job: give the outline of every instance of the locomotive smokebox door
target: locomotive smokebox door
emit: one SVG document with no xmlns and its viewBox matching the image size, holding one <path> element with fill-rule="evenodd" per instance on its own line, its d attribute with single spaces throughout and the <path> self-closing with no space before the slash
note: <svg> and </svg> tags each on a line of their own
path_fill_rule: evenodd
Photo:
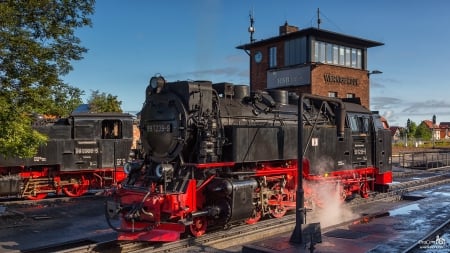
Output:
<svg viewBox="0 0 450 253">
<path fill-rule="evenodd" d="M 182 150 L 184 142 L 186 138 L 186 122 L 187 114 L 180 99 L 171 94 L 160 94 L 159 96 L 155 96 L 148 102 L 149 104 L 141 111 L 141 136 L 145 151 L 148 150 L 153 161 L 160 162 L 165 162 L 170 161 L 179 155 Z"/>
</svg>

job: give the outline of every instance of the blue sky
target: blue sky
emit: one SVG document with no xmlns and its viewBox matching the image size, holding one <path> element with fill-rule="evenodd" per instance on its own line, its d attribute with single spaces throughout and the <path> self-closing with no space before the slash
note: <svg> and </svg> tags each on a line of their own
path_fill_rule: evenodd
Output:
<svg viewBox="0 0 450 253">
<path fill-rule="evenodd" d="M 144 92 L 150 78 L 160 72 L 168 81 L 183 80 L 210 80 L 214 82 L 230 82 L 238 84 L 249 84 L 249 58 L 245 52 L 234 47 L 249 42 L 249 14 L 253 9 L 256 31 L 253 38 L 260 40 L 278 35 L 278 27 L 286 21 L 291 25 L 297 26 L 301 29 L 316 26 L 316 11 L 320 10 L 323 29 L 384 43 L 386 45 L 369 49 L 368 70 L 381 70 L 383 74 L 371 75 L 371 110 L 376 110 L 386 117 L 391 125 L 405 126 L 408 118 L 417 123 L 436 115 L 438 122 L 450 121 L 450 27 L 450 1 L 441 0 L 377 1 L 349 0 L 344 1 L 326 0 L 172 0 L 161 1 L 126 0 L 97 0 L 95 13 L 92 17 L 93 27 L 78 30 L 77 35 L 88 50 L 83 59 L 73 63 L 74 70 L 63 78 L 66 82 L 85 91 L 85 100 L 95 89 L 118 97 L 125 111 L 139 111 L 144 101 Z"/>
</svg>

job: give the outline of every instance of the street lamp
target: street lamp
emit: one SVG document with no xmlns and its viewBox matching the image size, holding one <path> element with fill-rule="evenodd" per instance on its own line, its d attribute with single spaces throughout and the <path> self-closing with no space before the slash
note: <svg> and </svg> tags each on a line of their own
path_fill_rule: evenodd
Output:
<svg viewBox="0 0 450 253">
<path fill-rule="evenodd" d="M 373 70 L 371 71 L 370 71 L 367 73 L 368 75 L 369 76 L 373 74 L 382 74 L 383 72 L 379 70 Z"/>
<path fill-rule="evenodd" d="M 434 128 L 436 124 L 436 115 L 433 115 L 432 120 L 432 144 L 434 150 L 435 147 L 435 135 Z"/>
</svg>

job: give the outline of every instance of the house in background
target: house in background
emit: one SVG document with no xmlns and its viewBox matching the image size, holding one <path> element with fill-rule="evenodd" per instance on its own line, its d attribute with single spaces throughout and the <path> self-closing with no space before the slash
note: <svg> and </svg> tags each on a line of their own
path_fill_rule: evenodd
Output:
<svg viewBox="0 0 450 253">
<path fill-rule="evenodd" d="M 439 125 L 435 124 L 430 120 L 425 120 L 421 122 L 426 125 L 430 130 L 432 133 L 432 139 L 435 140 L 440 140 L 441 138 L 441 129 Z"/>
<path fill-rule="evenodd" d="M 390 129 L 392 138 L 392 142 L 395 143 L 399 141 L 401 137 L 401 132 L 402 128 L 398 126 L 392 126 L 388 128 Z"/>
<path fill-rule="evenodd" d="M 450 126 L 450 122 L 441 122 L 439 126 L 440 128 L 440 138 L 443 139 L 450 139 L 450 130 L 449 132 Z"/>
<path fill-rule="evenodd" d="M 386 118 L 382 116 L 381 117 L 381 121 L 383 125 L 383 126 L 385 129 L 389 129 L 389 124 Z"/>
</svg>

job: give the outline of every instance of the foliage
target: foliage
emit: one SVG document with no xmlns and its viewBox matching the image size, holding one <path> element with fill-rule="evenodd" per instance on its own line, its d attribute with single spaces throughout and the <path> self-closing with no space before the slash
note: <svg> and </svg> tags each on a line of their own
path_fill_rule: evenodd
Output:
<svg viewBox="0 0 450 253">
<path fill-rule="evenodd" d="M 430 140 L 432 136 L 431 133 L 431 131 L 425 123 L 426 122 L 422 122 L 417 128 L 415 131 L 414 137 L 419 138 L 425 140 Z"/>
<path fill-rule="evenodd" d="M 110 94 L 107 94 L 104 92 L 101 93 L 97 90 L 93 91 L 92 91 L 91 97 L 88 100 L 89 107 L 91 112 L 122 112 L 121 105 L 122 101 L 118 101 L 117 96 L 114 96 Z"/>
<path fill-rule="evenodd" d="M 82 59 L 82 54 L 88 50 L 80 46 L 80 40 L 74 34 L 76 28 L 91 25 L 91 20 L 87 17 L 93 13 L 95 0 L 5 0 L 0 2 L 0 96 L 1 104 L 0 117 L 1 121 L 0 128 L 0 155 L 30 157 L 45 140 L 43 136 L 32 129 L 32 117 L 34 113 L 66 116 L 81 103 L 82 91 L 63 83 L 60 77 L 72 70 L 71 61 Z"/>
<path fill-rule="evenodd" d="M 408 136 L 415 136 L 415 133 L 417 128 L 417 124 L 413 121 L 412 121 L 409 119 L 408 118 L 407 125 L 407 132 Z"/>
<path fill-rule="evenodd" d="M 48 138 L 30 127 L 31 126 L 30 117 L 26 117 L 25 113 L 14 110 L 13 106 L 6 101 L 4 97 L 0 97 L 0 120 L 1 124 L 0 129 L 0 155 L 7 157 L 17 156 L 22 157 L 31 157 L 36 151 L 38 146 L 46 141 Z"/>
</svg>

